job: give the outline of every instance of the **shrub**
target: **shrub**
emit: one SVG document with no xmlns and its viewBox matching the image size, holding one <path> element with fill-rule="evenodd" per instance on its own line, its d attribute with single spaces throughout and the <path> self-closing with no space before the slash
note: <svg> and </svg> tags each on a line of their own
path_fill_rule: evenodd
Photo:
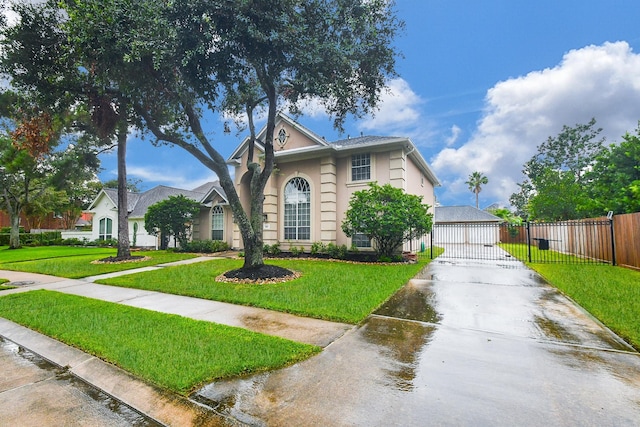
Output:
<svg viewBox="0 0 640 427">
<path fill-rule="evenodd" d="M 347 255 L 348 251 L 347 247 L 348 246 L 344 245 L 339 246 L 333 243 L 329 243 L 326 247 L 326 252 L 330 257 L 338 259 L 345 259 Z"/>
<path fill-rule="evenodd" d="M 280 254 L 281 253 L 280 244 L 278 243 L 274 243 L 270 248 L 269 254 L 272 255 L 276 256 Z"/>
<path fill-rule="evenodd" d="M 92 243 L 96 246 L 103 247 L 112 247 L 117 246 L 118 242 L 116 239 L 105 239 L 101 240 L 99 239 L 95 241 Z"/>
<path fill-rule="evenodd" d="M 352 196 L 342 224 L 342 230 L 349 238 L 359 233 L 369 236 L 379 256 L 393 257 L 401 249 L 403 242 L 409 241 L 431 231 L 434 216 L 428 212 L 429 206 L 422 203 L 422 196 L 407 194 L 401 189 L 387 184 L 380 186 L 376 183 L 371 183 L 368 190 L 356 191 Z"/>
<path fill-rule="evenodd" d="M 320 242 L 314 242 L 311 247 L 310 251 L 312 255 L 322 254 L 326 251 L 326 247 L 324 243 Z"/>
<path fill-rule="evenodd" d="M 56 245 L 71 246 L 80 246 L 84 244 L 84 241 L 81 240 L 77 238 L 67 238 L 69 239 L 64 239 L 56 240 Z"/>
<path fill-rule="evenodd" d="M 304 253 L 304 248 L 302 247 L 298 247 L 291 245 L 293 246 L 290 246 L 289 250 L 293 256 L 298 256 L 303 253 Z"/>
<path fill-rule="evenodd" d="M 206 253 L 211 253 L 220 252 L 224 251 L 229 250 L 229 246 L 226 242 L 222 241 L 214 240 L 194 240 L 181 246 L 180 251 L 183 252 Z"/>
</svg>

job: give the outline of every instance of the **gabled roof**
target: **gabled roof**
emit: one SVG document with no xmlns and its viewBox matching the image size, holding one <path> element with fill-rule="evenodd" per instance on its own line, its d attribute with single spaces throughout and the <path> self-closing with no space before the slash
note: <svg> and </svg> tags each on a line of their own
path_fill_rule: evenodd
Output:
<svg viewBox="0 0 640 427">
<path fill-rule="evenodd" d="M 140 193 L 134 206 L 129 215 L 135 218 L 144 217 L 149 207 L 150 206 L 156 203 L 167 199 L 171 196 L 175 196 L 182 195 L 199 203 L 204 196 L 204 194 L 188 190 L 184 190 L 160 185 L 149 190 L 143 193 Z"/>
<path fill-rule="evenodd" d="M 216 194 L 225 201 L 223 202 L 228 203 L 227 195 L 223 188 L 220 186 L 219 181 L 206 183 L 192 190 L 192 191 L 204 194 L 204 195 L 200 202 L 208 206 Z"/>
<path fill-rule="evenodd" d="M 314 142 L 320 147 L 327 146 L 327 142 L 323 138 L 304 126 L 296 122 L 286 114 L 280 113 L 276 116 L 275 123 L 276 127 L 284 122 L 291 126 Z M 246 137 L 228 158 L 226 163 L 233 163 L 244 154 L 247 149 L 250 138 Z M 261 141 L 265 141 L 266 129 L 266 124 L 256 136 L 256 149 L 264 153 L 264 145 Z"/>
<path fill-rule="evenodd" d="M 471 206 L 435 206 L 434 223 L 441 223 L 472 222 L 501 222 L 502 219 L 494 215 Z"/>
<path fill-rule="evenodd" d="M 431 169 L 417 148 L 409 138 L 390 136 L 362 136 L 343 139 L 332 142 L 328 142 L 312 131 L 294 121 L 289 117 L 283 114 L 279 114 L 276 119 L 276 127 L 283 121 L 287 123 L 308 137 L 316 145 L 312 146 L 276 151 L 275 156 L 277 160 L 281 161 L 285 159 L 295 160 L 318 157 L 327 152 L 340 153 L 346 155 L 351 151 L 387 147 L 391 145 L 403 146 L 407 151 L 407 155 L 412 158 L 428 179 L 437 187 L 441 185 L 435 174 Z M 247 136 L 227 160 L 227 164 L 236 164 L 248 147 L 249 139 Z M 266 130 L 266 124 L 256 137 L 258 141 L 264 141 Z M 264 145 L 256 141 L 256 149 L 264 153 Z"/>
<path fill-rule="evenodd" d="M 187 190 L 160 185 L 142 193 L 130 192 L 127 193 L 127 200 L 129 216 L 132 218 L 139 218 L 144 217 L 149 207 L 154 204 L 167 199 L 171 196 L 175 196 L 182 195 L 203 204 L 212 192 L 217 192 L 226 202 L 226 195 L 224 191 L 220 186 L 218 181 L 205 183 L 193 190 Z M 118 189 L 104 188 L 95 199 L 90 208 L 92 210 L 96 203 L 103 194 L 110 199 L 117 209 L 118 203 Z"/>
</svg>

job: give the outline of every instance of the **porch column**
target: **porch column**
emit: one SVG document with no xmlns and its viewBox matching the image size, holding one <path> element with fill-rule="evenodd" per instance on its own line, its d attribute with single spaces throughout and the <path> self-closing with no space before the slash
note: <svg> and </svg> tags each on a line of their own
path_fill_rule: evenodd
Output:
<svg viewBox="0 0 640 427">
<path fill-rule="evenodd" d="M 390 184 L 394 187 L 399 188 L 406 190 L 406 156 L 403 149 L 390 152 L 389 167 L 390 180 Z"/>
<path fill-rule="evenodd" d="M 332 243 L 336 244 L 337 220 L 337 176 L 336 159 L 332 157 L 326 157 L 321 160 L 321 193 L 320 197 L 321 201 L 320 212 L 321 231 L 320 240 L 325 244 Z"/>
</svg>

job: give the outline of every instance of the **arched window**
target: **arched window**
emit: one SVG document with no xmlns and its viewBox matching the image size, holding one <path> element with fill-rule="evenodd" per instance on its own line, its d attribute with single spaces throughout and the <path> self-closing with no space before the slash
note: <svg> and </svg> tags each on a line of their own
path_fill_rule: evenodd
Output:
<svg viewBox="0 0 640 427">
<path fill-rule="evenodd" d="M 212 240 L 220 240 L 220 241 L 224 240 L 224 215 L 223 208 L 219 205 L 215 205 L 212 210 Z"/>
<path fill-rule="evenodd" d="M 303 178 L 297 177 L 290 180 L 285 186 L 284 215 L 284 238 L 287 240 L 310 240 L 311 200 L 309 183 Z"/>
<path fill-rule="evenodd" d="M 99 222 L 99 237 L 98 235 L 99 240 L 103 240 L 112 239 L 112 219 L 108 218 L 102 218 Z"/>
</svg>

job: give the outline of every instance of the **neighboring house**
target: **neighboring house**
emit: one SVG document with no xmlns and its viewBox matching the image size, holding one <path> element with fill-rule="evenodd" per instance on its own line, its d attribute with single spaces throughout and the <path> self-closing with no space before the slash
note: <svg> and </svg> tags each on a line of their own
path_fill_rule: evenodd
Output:
<svg viewBox="0 0 640 427">
<path fill-rule="evenodd" d="M 278 115 L 276 122 L 274 146 L 275 152 L 275 169 L 265 188 L 263 237 L 265 244 L 279 243 L 284 251 L 292 245 L 309 250 L 314 242 L 331 243 L 350 246 L 354 244 L 365 251 L 371 247 L 366 236 L 347 237 L 340 228 L 351 197 L 355 191 L 367 189 L 369 183 L 390 184 L 412 194 L 423 196 L 423 202 L 431 206 L 435 204 L 434 187 L 440 185 L 437 178 L 411 140 L 405 137 L 362 136 L 329 142 L 285 115 Z M 201 214 L 194 225 L 193 238 L 223 240 L 236 250 L 244 247 L 225 194 L 216 182 L 188 191 L 165 187 L 159 187 L 129 198 L 130 223 L 129 232 L 132 233 L 132 222 L 139 222 L 137 245 L 156 246 L 152 236 L 147 236 L 142 222 L 148 206 L 173 194 L 182 194 L 200 202 L 202 206 Z M 115 237 L 117 230 L 116 190 L 102 190 L 92 207 L 95 212 L 93 225 L 95 238 Z M 249 206 L 249 176 L 246 163 L 249 138 L 245 138 L 228 159 L 227 163 L 234 168 L 235 186 L 244 208 Z M 257 142 L 255 159 L 259 159 L 264 151 L 264 145 Z M 264 127 L 257 136 L 258 141 L 264 141 L 266 130 Z M 145 233 L 143 241 L 141 232 Z"/>
<path fill-rule="evenodd" d="M 66 230 L 65 222 L 61 216 L 54 212 L 52 212 L 41 218 L 34 216 L 27 216 L 22 212 L 20 216 L 20 226 L 24 228 L 27 232 L 34 230 L 42 231 L 49 230 Z M 0 210 L 0 228 L 11 227 L 9 214 L 4 211 Z M 86 225 L 90 224 L 91 218 L 87 218 L 85 213 L 83 213 L 76 223 L 75 228 L 81 228 Z"/>
<path fill-rule="evenodd" d="M 139 193 L 129 192 L 127 197 L 129 218 L 129 240 L 133 245 L 134 235 L 134 224 L 138 224 L 136 235 L 136 245 L 144 247 L 159 247 L 159 236 L 151 235 L 145 230 L 144 218 L 149 206 L 173 196 L 181 195 L 200 202 L 202 206 L 200 216 L 194 223 L 192 234 L 193 238 L 224 240 L 224 236 L 213 235 L 198 226 L 203 222 L 207 222 L 212 210 L 212 205 L 226 204 L 226 196 L 217 181 L 207 183 L 192 190 L 186 190 L 164 186 L 158 186 L 144 192 Z M 117 189 L 106 188 L 101 190 L 89 209 L 93 214 L 92 233 L 91 240 L 117 239 L 118 221 Z"/>
<path fill-rule="evenodd" d="M 440 206 L 435 208 L 434 225 L 434 244 L 468 244 L 491 245 L 499 243 L 500 239 L 500 223 L 504 220 L 485 211 L 477 209 L 471 206 Z"/>
</svg>

